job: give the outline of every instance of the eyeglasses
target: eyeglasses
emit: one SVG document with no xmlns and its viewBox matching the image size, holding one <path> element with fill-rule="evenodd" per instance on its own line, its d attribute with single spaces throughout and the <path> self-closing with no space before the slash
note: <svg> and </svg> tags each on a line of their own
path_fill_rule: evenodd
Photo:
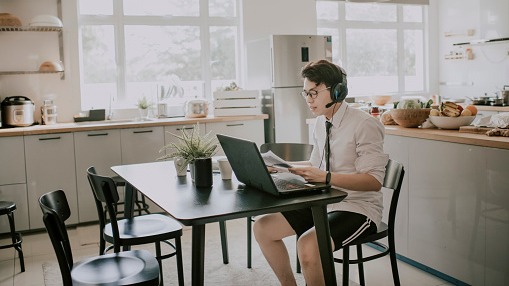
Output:
<svg viewBox="0 0 509 286">
<path fill-rule="evenodd" d="M 312 89 L 308 92 L 304 91 L 301 92 L 302 97 L 305 99 L 307 99 L 308 96 L 314 99 L 317 97 L 318 93 L 324 90 L 330 89 L 330 87 L 327 87 L 325 88 L 317 91 Z"/>
</svg>

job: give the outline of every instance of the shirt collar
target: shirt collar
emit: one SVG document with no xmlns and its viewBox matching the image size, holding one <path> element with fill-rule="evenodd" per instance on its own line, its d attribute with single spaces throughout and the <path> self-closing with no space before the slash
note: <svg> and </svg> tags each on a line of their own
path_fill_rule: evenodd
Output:
<svg viewBox="0 0 509 286">
<path fill-rule="evenodd" d="M 349 108 L 348 103 L 347 103 L 344 101 L 343 101 L 338 111 L 333 115 L 331 123 L 333 124 L 332 128 L 339 128 L 340 125 L 348 108 Z"/>
</svg>

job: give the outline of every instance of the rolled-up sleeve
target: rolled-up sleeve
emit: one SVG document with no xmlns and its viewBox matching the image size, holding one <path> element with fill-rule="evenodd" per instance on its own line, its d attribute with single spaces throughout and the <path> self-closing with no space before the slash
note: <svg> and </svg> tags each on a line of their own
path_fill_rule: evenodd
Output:
<svg viewBox="0 0 509 286">
<path fill-rule="evenodd" d="M 370 174 L 382 184 L 385 176 L 385 167 L 388 161 L 389 157 L 383 150 L 383 145 L 385 133 L 385 130 L 382 124 L 374 118 L 367 118 L 363 123 L 359 125 L 355 132 L 355 137 L 357 157 L 355 161 L 355 167 L 359 173 Z"/>
</svg>

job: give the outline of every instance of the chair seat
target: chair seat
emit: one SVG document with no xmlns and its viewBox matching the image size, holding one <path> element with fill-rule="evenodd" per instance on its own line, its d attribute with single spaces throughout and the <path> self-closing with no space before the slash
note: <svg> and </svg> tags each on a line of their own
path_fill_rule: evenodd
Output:
<svg viewBox="0 0 509 286">
<path fill-rule="evenodd" d="M 182 236 L 182 226 L 175 220 L 169 217 L 159 214 L 150 214 L 148 215 L 137 216 L 130 219 L 123 219 L 118 221 L 119 235 L 121 240 L 125 241 L 128 245 L 143 244 L 151 242 L 160 241 Z M 113 244 L 113 235 L 111 227 L 111 224 L 107 224 L 104 231 L 105 240 Z"/>
<path fill-rule="evenodd" d="M 388 233 L 388 225 L 383 222 L 382 221 L 379 228 L 378 228 L 376 233 L 363 237 L 356 239 L 346 245 L 357 245 L 371 242 L 387 237 Z"/>
<path fill-rule="evenodd" d="M 16 210 L 16 206 L 14 202 L 8 201 L 0 201 L 0 215 L 2 215 L 10 213 Z"/>
<path fill-rule="evenodd" d="M 158 285 L 159 281 L 159 264 L 149 251 L 143 250 L 135 250 L 115 253 L 85 259 L 75 263 L 71 271 L 73 285 L 110 285 L 114 281 L 116 285 L 131 285 L 139 283 L 147 283 L 143 285 Z"/>
</svg>

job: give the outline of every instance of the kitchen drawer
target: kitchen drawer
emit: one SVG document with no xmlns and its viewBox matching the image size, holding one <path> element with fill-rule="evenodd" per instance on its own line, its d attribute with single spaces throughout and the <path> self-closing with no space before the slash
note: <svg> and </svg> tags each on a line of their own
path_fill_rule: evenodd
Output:
<svg viewBox="0 0 509 286">
<path fill-rule="evenodd" d="M 2 164 L 0 164 L 0 185 L 17 184 L 26 183 L 25 166 L 25 162 L 24 141 L 22 136 L 14 136 L 12 137 L 0 137 L 0 157 L 2 161 Z"/>
<path fill-rule="evenodd" d="M 211 135 L 222 134 L 228 135 L 248 140 L 253 141 L 259 146 L 264 143 L 264 129 L 263 120 L 248 120 L 244 121 L 219 122 L 209 123 L 206 124 L 206 129 L 207 133 L 211 131 Z M 216 155 L 224 155 L 224 151 L 222 150 L 221 146 L 218 146 L 218 151 Z"/>
</svg>

